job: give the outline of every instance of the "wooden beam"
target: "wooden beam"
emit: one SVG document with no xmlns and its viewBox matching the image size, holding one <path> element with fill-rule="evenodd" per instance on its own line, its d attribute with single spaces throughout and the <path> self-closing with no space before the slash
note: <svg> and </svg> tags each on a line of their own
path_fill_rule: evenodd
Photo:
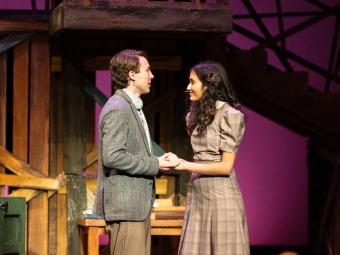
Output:
<svg viewBox="0 0 340 255">
<path fill-rule="evenodd" d="M 61 4 L 52 11 L 50 31 L 51 34 L 65 30 L 98 30 L 102 31 L 113 30 L 153 31 L 167 31 L 190 32 L 228 33 L 232 31 L 231 11 L 227 5 L 218 5 L 214 6 L 210 5 L 202 5 L 200 9 L 196 7 L 190 2 L 159 2 L 145 1 L 142 6 L 139 2 L 115 1 L 110 3 L 108 2 L 104 5 L 86 6 Z"/>
<path fill-rule="evenodd" d="M 32 39 L 31 46 L 31 69 L 30 82 L 31 86 L 30 91 L 30 127 L 29 131 L 30 139 L 29 149 L 30 153 L 30 157 L 29 161 L 32 166 L 34 166 L 47 176 L 49 175 L 49 131 L 50 123 L 49 119 L 50 111 L 50 66 L 49 47 L 47 35 L 39 35 Z"/>
<path fill-rule="evenodd" d="M 31 176 L 42 177 L 46 177 L 46 175 L 45 175 L 24 162 L 14 157 L 11 153 L 7 151 L 4 147 L 0 146 L 0 165 L 1 165 L 10 170 L 14 173 L 19 176 Z"/>
<path fill-rule="evenodd" d="M 93 164 L 94 163 L 98 160 L 98 149 L 95 145 L 95 147 L 91 152 L 87 153 L 86 158 L 86 166 L 87 164 L 86 168 Z"/>
<path fill-rule="evenodd" d="M 9 194 L 11 195 L 8 196 L 13 197 L 24 197 L 26 202 L 28 202 L 43 192 L 43 191 L 31 189 L 26 189 L 22 188 L 17 190 L 16 190 Z"/>
<path fill-rule="evenodd" d="M 59 194 L 58 192 L 57 199 L 57 228 L 58 226 L 57 233 L 57 254 L 60 255 L 67 255 L 68 239 L 67 230 L 67 226 L 68 210 L 65 209 L 67 205 L 67 195 L 65 194 Z"/>
<path fill-rule="evenodd" d="M 28 202 L 44 192 L 46 191 L 44 191 L 33 189 L 29 189 L 21 188 L 14 191 L 9 194 L 10 197 L 24 197 L 26 202 Z M 52 190 L 48 190 L 50 191 L 47 191 L 48 197 L 49 198 L 56 194 L 56 191 Z M 64 188 L 66 186 L 62 186 L 58 191 L 58 192 Z"/>
<path fill-rule="evenodd" d="M 0 33 L 4 33 L 25 32 L 37 32 L 48 31 L 48 21 L 42 21 L 26 20 L 22 20 L 18 19 L 16 20 L 9 19 L 5 19 L 1 18 L 0 21 Z"/>
<path fill-rule="evenodd" d="M 0 174 L 0 186 L 2 185 L 6 185 L 14 187 L 31 188 L 35 189 L 50 190 L 58 190 L 62 186 L 62 182 L 61 181 L 57 179 L 47 178 L 28 176 L 19 176 L 11 174 Z"/>
<path fill-rule="evenodd" d="M 9 49 L 19 44 L 30 37 L 33 34 L 26 32 L 23 33 L 11 34 L 10 34 L 0 41 L 0 54 L 4 53 L 5 52 Z"/>
<path fill-rule="evenodd" d="M 0 146 L 6 147 L 6 134 L 7 112 L 7 55 L 5 52 L 4 54 L 0 54 L 0 105 Z M 5 168 L 1 166 L 0 167 L 0 173 L 5 173 Z M 3 187 L 0 187 L 0 197 L 3 193 Z"/>
<path fill-rule="evenodd" d="M 13 147 L 13 154 L 19 159 L 23 161 L 27 162 L 28 152 L 28 143 L 29 123 L 28 119 L 29 113 L 29 57 L 30 51 L 29 47 L 29 43 L 27 40 L 17 45 L 14 49 L 13 79 Z"/>
<path fill-rule="evenodd" d="M 31 43 L 30 96 L 30 125 L 29 134 L 30 138 L 29 143 L 29 161 L 31 165 L 49 177 L 49 139 L 50 117 L 50 52 L 47 34 L 40 34 L 31 39 Z M 28 208 L 28 236 L 27 249 L 32 253 L 44 255 L 48 255 L 48 223 L 49 219 L 48 214 L 48 194 L 44 192 L 30 201 Z M 43 236 L 47 238 L 40 238 Z"/>
</svg>

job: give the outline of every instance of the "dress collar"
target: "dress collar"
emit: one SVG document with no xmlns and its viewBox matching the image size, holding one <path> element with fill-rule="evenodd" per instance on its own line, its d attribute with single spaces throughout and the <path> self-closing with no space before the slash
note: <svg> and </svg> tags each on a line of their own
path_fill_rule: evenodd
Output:
<svg viewBox="0 0 340 255">
<path fill-rule="evenodd" d="M 215 106 L 217 110 L 221 109 L 222 108 L 224 104 L 225 104 L 227 103 L 219 100 L 218 99 L 215 103 Z"/>
</svg>

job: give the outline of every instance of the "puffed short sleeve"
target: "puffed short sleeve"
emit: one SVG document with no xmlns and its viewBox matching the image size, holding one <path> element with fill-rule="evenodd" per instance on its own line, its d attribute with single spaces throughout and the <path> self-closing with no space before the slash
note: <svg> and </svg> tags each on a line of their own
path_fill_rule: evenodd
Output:
<svg viewBox="0 0 340 255">
<path fill-rule="evenodd" d="M 237 152 L 239 146 L 241 142 L 244 132 L 245 128 L 244 119 L 244 115 L 239 111 L 232 108 L 227 109 L 229 110 L 224 111 L 220 121 L 220 141 L 219 148 L 221 151 L 232 152 Z"/>
</svg>

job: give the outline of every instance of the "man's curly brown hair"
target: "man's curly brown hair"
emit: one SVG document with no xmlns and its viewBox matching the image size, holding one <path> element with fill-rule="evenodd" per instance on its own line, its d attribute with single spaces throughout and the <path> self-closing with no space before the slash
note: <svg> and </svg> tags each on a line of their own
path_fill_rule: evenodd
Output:
<svg viewBox="0 0 340 255">
<path fill-rule="evenodd" d="M 147 54 L 143 51 L 130 49 L 126 49 L 126 50 L 121 51 L 112 57 L 110 61 L 110 69 L 112 76 L 113 87 L 114 91 L 118 89 L 122 89 L 127 87 L 128 86 L 128 82 L 129 72 L 133 71 L 138 73 L 140 70 L 140 66 L 139 57 L 145 57 L 147 60 Z"/>
</svg>

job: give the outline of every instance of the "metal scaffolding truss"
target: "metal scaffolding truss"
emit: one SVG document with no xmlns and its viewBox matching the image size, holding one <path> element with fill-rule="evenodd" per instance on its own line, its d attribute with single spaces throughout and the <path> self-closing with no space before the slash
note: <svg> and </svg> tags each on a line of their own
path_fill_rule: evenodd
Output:
<svg viewBox="0 0 340 255">
<path fill-rule="evenodd" d="M 325 78 L 325 82 L 323 92 L 330 92 L 331 81 L 340 86 L 340 42 L 339 38 L 340 22 L 340 4 L 330 6 L 318 0 L 305 0 L 306 4 L 311 4 L 319 10 L 315 11 L 296 11 L 284 12 L 282 8 L 282 0 L 271 0 L 275 2 L 276 11 L 268 13 L 261 13 L 257 11 L 254 6 L 254 1 L 246 0 L 241 0 L 247 12 L 246 14 L 235 14 L 234 19 L 233 30 L 257 44 L 251 49 L 262 49 L 269 48 L 273 51 L 286 71 L 294 71 L 289 59 L 304 67 L 309 71 L 315 72 Z M 335 16 L 332 29 L 333 31 L 331 35 L 326 34 L 325 37 L 332 37 L 331 47 L 322 49 L 322 50 L 329 53 L 328 66 L 319 66 L 321 65 L 308 60 L 308 56 L 301 56 L 292 50 L 288 49 L 286 42 L 287 38 L 300 32 L 322 21 L 331 16 Z M 262 18 L 276 18 L 278 27 L 278 34 L 273 35 Z M 285 30 L 284 27 L 284 19 L 298 17 L 304 17 L 307 19 Z M 237 24 L 241 20 L 253 20 L 262 35 L 259 35 L 247 27 Z"/>
</svg>

